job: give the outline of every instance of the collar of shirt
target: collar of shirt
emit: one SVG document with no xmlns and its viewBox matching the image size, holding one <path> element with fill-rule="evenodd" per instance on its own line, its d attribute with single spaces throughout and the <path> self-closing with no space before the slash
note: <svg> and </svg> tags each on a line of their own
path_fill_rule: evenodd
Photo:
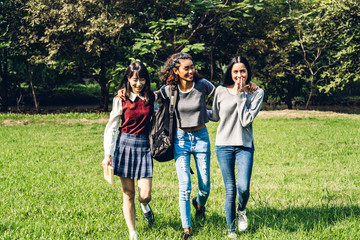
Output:
<svg viewBox="0 0 360 240">
<path fill-rule="evenodd" d="M 145 99 L 144 96 L 138 95 L 140 94 L 135 94 L 132 92 L 130 92 L 129 101 L 130 99 L 133 103 L 135 101 L 136 97 L 138 97 L 143 100 Z"/>
</svg>

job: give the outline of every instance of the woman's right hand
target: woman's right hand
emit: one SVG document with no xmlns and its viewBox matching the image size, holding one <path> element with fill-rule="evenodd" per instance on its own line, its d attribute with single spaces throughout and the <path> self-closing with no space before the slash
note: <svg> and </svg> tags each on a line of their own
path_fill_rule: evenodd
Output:
<svg viewBox="0 0 360 240">
<path fill-rule="evenodd" d="M 106 155 L 103 161 L 102 160 L 102 165 L 105 170 L 107 171 L 107 167 L 110 166 L 111 166 L 111 159 L 110 155 Z"/>
<path fill-rule="evenodd" d="M 240 92 L 244 91 L 245 79 L 244 77 L 239 77 L 235 82 L 235 87 L 234 85 L 235 91 L 236 93 L 240 93 Z"/>
<path fill-rule="evenodd" d="M 114 97 L 121 98 L 123 100 L 127 99 L 126 98 L 126 94 L 125 96 L 126 90 L 125 88 L 121 88 L 123 89 L 119 89 L 116 96 Z"/>
</svg>

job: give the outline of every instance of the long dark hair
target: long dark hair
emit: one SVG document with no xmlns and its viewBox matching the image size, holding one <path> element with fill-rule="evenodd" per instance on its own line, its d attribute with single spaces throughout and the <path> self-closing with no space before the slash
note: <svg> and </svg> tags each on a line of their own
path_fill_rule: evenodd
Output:
<svg viewBox="0 0 360 240">
<path fill-rule="evenodd" d="M 139 78 L 144 78 L 146 81 L 145 85 L 142 90 L 141 93 L 145 99 L 144 101 L 146 105 L 154 101 L 154 95 L 151 90 L 150 87 L 150 78 L 147 69 L 143 63 L 137 61 L 130 64 L 127 69 L 121 83 L 120 87 L 124 85 L 126 90 L 125 95 L 127 99 L 128 99 L 132 90 L 132 89 L 128 80 L 128 78 L 131 78 L 134 74 L 138 74 Z"/>
<path fill-rule="evenodd" d="M 231 73 L 233 66 L 236 63 L 243 63 L 245 66 L 247 70 L 248 74 L 246 82 L 247 85 L 251 80 L 251 77 L 252 75 L 250 66 L 248 61 L 245 57 L 239 56 L 235 56 L 230 62 L 225 73 L 222 85 L 225 86 L 229 86 L 233 84 L 234 84 Z"/>
<path fill-rule="evenodd" d="M 179 60 L 182 59 L 188 59 L 192 60 L 192 58 L 190 54 L 189 54 L 181 52 L 173 54 L 169 57 L 165 63 L 165 67 L 160 73 L 160 78 L 162 81 L 163 85 L 167 84 L 168 85 L 176 85 L 178 84 L 180 79 L 178 75 L 174 73 L 173 69 L 176 68 L 178 69 L 180 65 L 181 65 Z M 203 76 L 196 71 L 194 73 L 194 81 L 196 81 L 203 78 Z"/>
</svg>

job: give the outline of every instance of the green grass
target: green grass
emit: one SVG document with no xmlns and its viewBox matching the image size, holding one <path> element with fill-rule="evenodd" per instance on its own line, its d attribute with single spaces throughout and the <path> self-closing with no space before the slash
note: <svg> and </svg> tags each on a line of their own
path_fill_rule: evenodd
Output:
<svg viewBox="0 0 360 240">
<path fill-rule="evenodd" d="M 103 158 L 103 133 L 107 114 L 80 114 L 70 113 L 57 115 L 30 115 L 0 114 L 0 193 L 0 239 L 128 239 L 128 232 L 122 212 L 122 198 L 120 181 L 117 179 L 114 187 L 105 182 L 100 164 Z M 329 118 L 314 118 L 257 118 L 254 123 L 254 130 L 256 151 L 251 186 L 251 195 L 247 208 L 250 224 L 248 230 L 239 236 L 239 239 L 357 239 L 360 234 L 360 144 L 360 122 L 358 118 L 333 117 Z M 148 226 L 142 216 L 139 205 L 137 205 L 136 226 L 140 239 L 180 239 L 182 230 L 178 205 L 178 185 L 174 162 L 162 163 L 155 162 L 151 205 L 156 219 L 152 227 Z M 212 157 L 211 168 L 212 190 L 207 204 L 206 221 L 196 222 L 192 208 L 192 227 L 194 239 L 226 239 L 226 226 L 223 208 L 224 200 L 224 189 L 221 175 L 215 154 L 215 147 L 212 143 Z M 213 144 L 215 139 L 216 123 L 208 123 L 208 129 Z M 192 197 L 196 195 L 197 187 L 196 175 L 192 179 L 193 188 Z"/>
</svg>

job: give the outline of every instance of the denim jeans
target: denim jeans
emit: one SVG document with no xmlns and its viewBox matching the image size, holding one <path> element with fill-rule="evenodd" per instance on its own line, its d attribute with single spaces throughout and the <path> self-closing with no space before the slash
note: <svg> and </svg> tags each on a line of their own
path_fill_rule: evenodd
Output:
<svg viewBox="0 0 360 240">
<path fill-rule="evenodd" d="M 241 146 L 216 146 L 216 151 L 217 157 L 220 167 L 225 187 L 225 213 L 227 224 L 228 230 L 235 231 L 236 207 L 236 195 L 238 191 L 239 210 L 244 210 L 248 201 L 250 193 L 250 182 L 253 164 L 254 148 L 248 148 Z M 235 178 L 235 161 L 237 168 L 237 181 Z"/>
<path fill-rule="evenodd" d="M 190 159 L 190 155 L 193 154 L 195 161 L 197 172 L 199 191 L 197 195 L 197 201 L 201 206 L 205 205 L 209 195 L 211 186 L 210 185 L 210 145 L 208 132 L 206 128 L 195 131 L 187 132 L 177 129 L 175 135 L 175 140 L 174 144 L 175 148 L 175 159 L 176 167 L 179 183 L 179 201 L 182 224 L 183 228 L 191 228 L 191 220 L 190 216 L 191 210 L 190 198 L 191 192 Z"/>
</svg>

